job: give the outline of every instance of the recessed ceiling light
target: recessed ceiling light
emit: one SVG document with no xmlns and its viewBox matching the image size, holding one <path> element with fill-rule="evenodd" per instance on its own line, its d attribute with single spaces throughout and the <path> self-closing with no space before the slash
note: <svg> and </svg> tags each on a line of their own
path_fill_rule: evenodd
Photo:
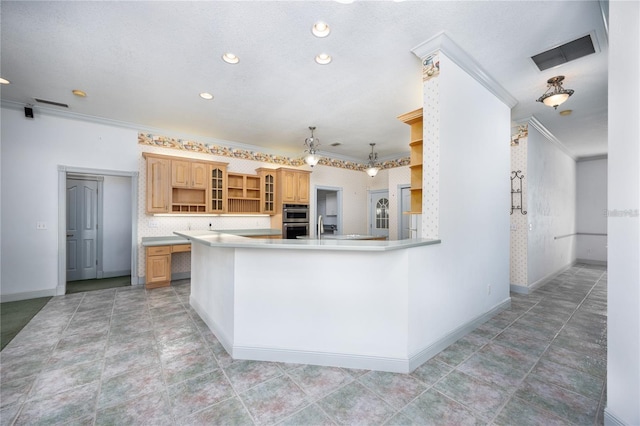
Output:
<svg viewBox="0 0 640 426">
<path fill-rule="evenodd" d="M 230 64 L 236 64 L 239 62 L 239 58 L 234 54 L 229 52 L 223 54 L 222 59 L 226 62 Z"/>
<path fill-rule="evenodd" d="M 567 116 L 571 114 L 572 112 L 572 110 L 564 110 L 559 112 L 559 114 L 562 116 Z"/>
<path fill-rule="evenodd" d="M 207 92 L 200 93 L 200 97 L 206 100 L 211 100 L 215 97 L 213 95 Z"/>
<path fill-rule="evenodd" d="M 6 85 L 10 84 L 10 81 L 6 79 L 2 78 L 0 78 L 0 84 L 4 84 Z"/>
<path fill-rule="evenodd" d="M 312 32 L 316 37 L 320 37 L 320 38 L 328 36 L 330 32 L 330 27 L 325 22 L 319 21 L 312 26 Z"/>
<path fill-rule="evenodd" d="M 315 61 L 319 64 L 323 65 L 328 64 L 332 61 L 332 57 L 329 55 L 325 53 L 321 53 L 315 57 Z"/>
<path fill-rule="evenodd" d="M 76 96 L 81 97 L 85 97 L 87 96 L 86 92 L 85 92 L 81 90 L 75 89 L 71 92 Z"/>
</svg>

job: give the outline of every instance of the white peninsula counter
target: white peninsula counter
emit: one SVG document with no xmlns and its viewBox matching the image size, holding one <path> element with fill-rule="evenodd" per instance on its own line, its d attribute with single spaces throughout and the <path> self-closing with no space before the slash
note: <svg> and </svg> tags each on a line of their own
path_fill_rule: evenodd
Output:
<svg viewBox="0 0 640 426">
<path fill-rule="evenodd" d="M 408 373 L 424 361 L 424 355 L 409 349 L 417 345 L 410 341 L 417 311 L 423 307 L 411 303 L 413 289 L 422 285 L 421 275 L 425 267 L 422 260 L 439 240 L 416 239 L 392 241 L 372 241 L 319 239 L 257 239 L 209 231 L 184 231 L 176 234 L 191 241 L 191 304 L 233 358 L 336 366 Z"/>
</svg>

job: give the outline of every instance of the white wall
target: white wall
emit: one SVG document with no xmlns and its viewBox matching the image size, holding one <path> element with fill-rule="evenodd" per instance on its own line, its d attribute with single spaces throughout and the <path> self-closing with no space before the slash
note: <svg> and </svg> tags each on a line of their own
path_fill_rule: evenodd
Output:
<svg viewBox="0 0 640 426">
<path fill-rule="evenodd" d="M 35 119 L 26 119 L 22 110 L 2 108 L 1 150 L 2 172 L 2 221 L 1 225 L 2 265 L 1 294 L 27 298 L 55 294 L 58 272 L 58 165 L 83 168 L 102 169 L 129 172 L 137 172 L 138 166 L 137 131 L 104 125 L 39 114 L 37 109 Z M 36 230 L 36 222 L 45 222 L 47 230 Z"/>
<path fill-rule="evenodd" d="M 255 173 L 255 169 L 261 167 L 278 167 L 274 164 L 147 146 L 138 144 L 138 131 L 99 123 L 37 113 L 35 119 L 26 119 L 22 110 L 3 107 L 1 111 L 1 199 L 2 207 L 1 226 L 0 293 L 5 301 L 55 294 L 58 274 L 58 166 L 126 172 L 139 172 L 138 212 L 137 231 L 138 237 L 171 235 L 175 230 L 204 229 L 211 223 L 215 229 L 270 228 L 270 219 L 266 217 L 161 217 L 148 215 L 144 212 L 146 184 L 145 163 L 141 154 L 146 151 L 229 163 L 229 170 L 244 173 Z M 343 187 L 343 233 L 367 233 L 367 190 L 373 186 L 383 188 L 388 186 L 388 171 L 382 171 L 376 179 L 371 179 L 363 172 L 317 165 L 311 175 L 311 189 L 316 185 Z M 171 269 L 178 273 L 190 271 L 190 257 L 187 253 L 173 256 Z M 113 257 L 111 252 L 105 254 L 104 272 L 119 271 L 125 259 Z M 138 267 L 139 279 L 145 275 L 144 252 L 139 244 Z M 36 222 L 46 222 L 47 230 L 35 230 Z M 112 206 L 110 194 L 106 194 L 105 208 Z M 116 209 L 124 211 L 125 205 L 118 205 Z"/>
<path fill-rule="evenodd" d="M 528 139 L 527 168 L 528 174 L 525 178 L 528 193 L 527 202 L 527 218 L 529 226 L 527 241 L 527 268 L 528 286 L 534 286 L 542 280 L 560 271 L 574 262 L 576 257 L 575 248 L 576 236 L 556 238 L 576 233 L 576 162 L 533 127 L 529 126 Z"/>
<path fill-rule="evenodd" d="M 640 2 L 610 1 L 609 65 L 608 128 L 608 207 L 609 211 L 629 209 L 636 212 L 626 216 L 610 216 L 608 220 L 608 345 L 607 368 L 607 406 L 605 410 L 605 425 L 640 425 L 640 324 L 640 219 L 637 213 L 640 208 L 640 150 L 638 138 L 640 131 L 640 83 Z"/>
<path fill-rule="evenodd" d="M 359 171 L 354 171 L 338 168 L 319 165 L 315 165 L 311 176 L 310 183 L 312 192 L 315 192 L 316 185 L 323 186 L 338 187 L 343 189 L 343 221 L 341 233 L 346 234 L 354 233 L 361 234 L 367 233 L 367 216 L 368 206 L 367 191 L 370 183 L 367 179 L 371 179 L 366 173 Z M 317 218 L 312 217 L 311 225 L 314 230 Z M 311 205 L 311 211 L 315 213 L 315 206 Z"/>
<path fill-rule="evenodd" d="M 442 241 L 441 245 L 429 246 L 424 260 L 428 272 L 411 285 L 410 298 L 417 308 L 413 312 L 410 324 L 421 324 L 410 331 L 410 355 L 421 349 L 439 336 L 445 335 L 488 312 L 493 308 L 509 300 L 509 233 L 510 109 L 441 52 L 439 83 L 440 158 L 439 169 L 439 236 Z M 440 307 L 430 306 L 432 300 L 438 300 Z"/>
<path fill-rule="evenodd" d="M 103 184 L 103 209 L 104 213 L 103 228 L 103 277 L 109 277 L 131 275 L 131 254 L 132 210 L 131 177 L 105 176 Z"/>
<path fill-rule="evenodd" d="M 607 205 L 607 159 L 595 159 L 577 161 L 577 188 L 576 227 L 578 233 L 576 243 L 576 256 L 578 260 L 594 263 L 607 262 L 607 217 L 606 213 Z M 600 235 L 585 235 L 587 234 L 602 234 Z"/>
</svg>

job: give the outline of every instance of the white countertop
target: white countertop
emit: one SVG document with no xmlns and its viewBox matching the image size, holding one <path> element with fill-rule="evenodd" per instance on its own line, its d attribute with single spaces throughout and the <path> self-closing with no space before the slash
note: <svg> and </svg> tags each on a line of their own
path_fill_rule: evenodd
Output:
<svg viewBox="0 0 640 426">
<path fill-rule="evenodd" d="M 320 239 L 316 236 L 298 236 L 297 239 L 318 239 L 341 240 L 385 240 L 385 237 L 376 236 L 372 235 L 358 234 L 342 234 L 324 233 Z"/>
<path fill-rule="evenodd" d="M 390 251 L 440 243 L 439 239 L 434 239 L 376 240 L 334 239 L 270 239 L 246 238 L 242 236 L 213 231 L 201 231 L 176 231 L 175 234 L 188 240 L 212 247 L 265 249 L 303 250 L 352 251 Z"/>
<path fill-rule="evenodd" d="M 220 230 L 211 231 L 207 230 L 189 231 L 190 232 L 196 232 L 203 235 L 210 235 L 213 233 L 219 233 L 223 232 L 227 234 L 243 236 L 277 236 L 282 234 L 280 229 L 266 228 L 264 229 L 242 229 Z M 169 236 L 149 237 L 144 237 L 140 240 L 143 247 L 152 246 L 172 245 L 181 244 L 189 244 L 190 242 L 187 238 L 174 235 Z"/>
</svg>

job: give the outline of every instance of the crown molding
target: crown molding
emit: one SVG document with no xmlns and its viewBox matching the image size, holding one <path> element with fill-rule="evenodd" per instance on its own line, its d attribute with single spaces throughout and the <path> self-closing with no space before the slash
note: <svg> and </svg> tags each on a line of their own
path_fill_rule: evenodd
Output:
<svg viewBox="0 0 640 426">
<path fill-rule="evenodd" d="M 577 161 L 576 156 L 572 154 L 570 150 L 558 139 L 534 116 L 532 116 L 524 120 L 518 121 L 515 123 L 522 124 L 528 124 L 534 128 L 553 144 L 559 149 L 573 160 Z"/>
<path fill-rule="evenodd" d="M 159 135 L 172 138 L 195 141 L 209 145 L 222 146 L 232 149 L 242 150 L 280 156 L 293 158 L 302 156 L 302 145 L 300 153 L 295 153 L 278 151 L 263 147 L 203 136 L 170 131 L 166 129 L 151 127 L 133 123 L 103 118 L 50 107 L 43 107 L 38 105 L 34 107 L 39 114 L 54 116 L 115 127 L 134 130 L 139 133 Z M 368 159 L 351 157 L 333 153 L 329 153 L 319 150 L 318 155 L 330 159 L 353 163 L 366 168 Z M 6 100 L 2 100 L 0 105 L 4 108 L 20 111 L 25 107 L 24 103 Z M 410 156 L 408 151 L 377 159 L 380 163 L 391 162 Z"/>
<path fill-rule="evenodd" d="M 582 157 L 578 157 L 576 161 L 579 162 L 583 162 L 599 160 L 608 160 L 608 154 L 604 154 L 600 155 L 588 156 Z"/>
<path fill-rule="evenodd" d="M 518 100 L 514 97 L 505 89 L 490 75 L 483 69 L 481 65 L 452 40 L 444 31 L 443 31 L 410 50 L 423 61 L 427 56 L 437 51 L 441 51 L 449 58 L 511 109 L 518 104 Z"/>
<path fill-rule="evenodd" d="M 294 153 L 274 150 L 264 147 L 225 140 L 204 136 L 172 131 L 162 128 L 152 127 L 134 123 L 103 118 L 45 106 L 36 105 L 32 106 L 38 114 L 46 115 L 93 123 L 126 129 L 134 130 L 139 133 L 146 133 L 180 139 L 196 141 L 210 145 L 221 146 L 236 149 L 288 157 L 302 156 L 302 144 L 300 153 Z M 356 158 L 318 151 L 318 154 L 325 157 L 349 162 L 366 164 L 366 161 L 360 158 Z M 4 108 L 21 111 L 27 104 L 18 102 L 6 100 L 2 100 L 0 105 Z M 388 159 L 393 159 L 402 158 L 405 153 L 401 153 Z"/>
</svg>

